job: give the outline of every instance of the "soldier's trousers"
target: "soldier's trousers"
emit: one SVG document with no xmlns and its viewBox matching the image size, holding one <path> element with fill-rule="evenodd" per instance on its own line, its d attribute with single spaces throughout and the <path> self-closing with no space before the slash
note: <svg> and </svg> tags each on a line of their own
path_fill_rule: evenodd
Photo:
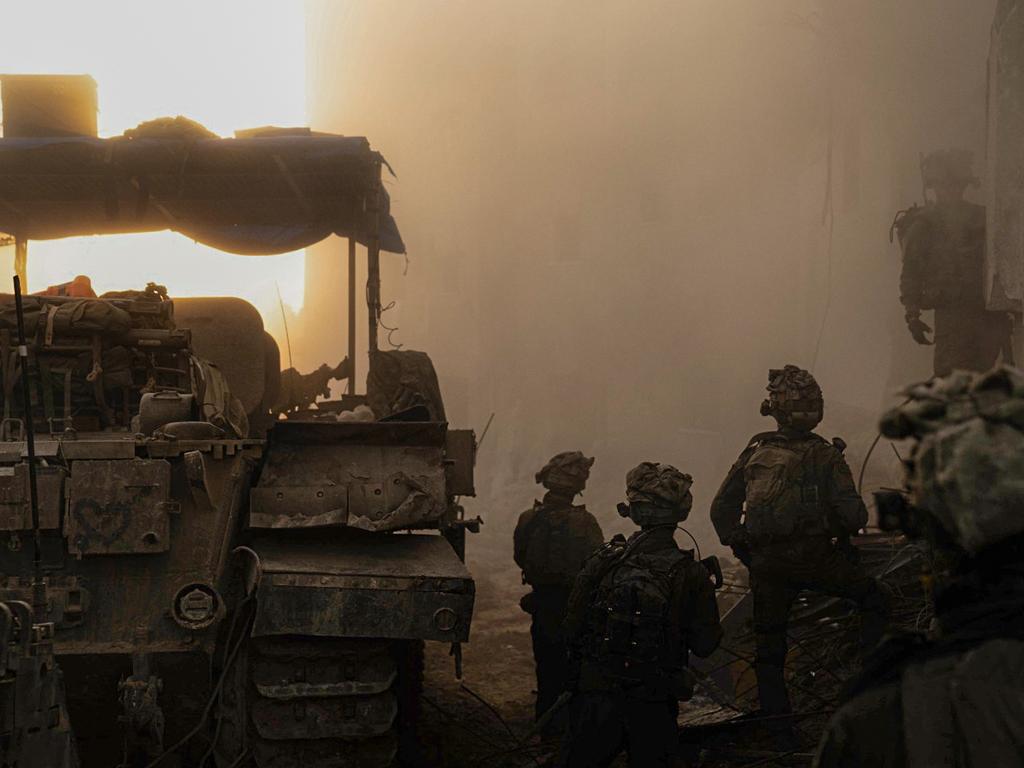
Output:
<svg viewBox="0 0 1024 768">
<path fill-rule="evenodd" d="M 851 553 L 834 547 L 828 539 L 808 538 L 757 549 L 753 553 L 750 571 L 756 644 L 755 668 L 761 709 L 767 715 L 789 714 L 791 707 L 784 676 L 784 668 L 788 647 L 787 627 L 793 601 L 802 589 L 852 600 L 859 605 L 861 612 L 861 641 L 866 650 L 873 648 L 884 633 L 888 620 L 888 600 L 875 579 L 866 574 Z"/>
<path fill-rule="evenodd" d="M 940 307 L 935 310 L 934 359 L 934 373 L 938 376 L 946 376 L 954 370 L 965 370 L 977 372 L 987 371 L 994 366 L 1001 352 L 1009 345 L 1012 327 L 1007 313 L 991 312 L 980 309 L 967 309 Z"/>
<path fill-rule="evenodd" d="M 571 588 L 559 586 L 533 587 L 531 634 L 537 681 L 537 695 L 534 715 L 539 719 L 566 689 L 568 678 L 568 657 L 563 628 Z"/>
<path fill-rule="evenodd" d="M 674 700 L 649 701 L 628 697 L 623 693 L 583 692 L 574 695 L 569 707 L 570 713 L 569 736 L 563 748 L 561 765 L 565 768 L 604 768 L 612 764 L 622 750 L 627 750 L 630 768 L 656 768 L 673 766 L 678 746 L 678 702 Z"/>
</svg>

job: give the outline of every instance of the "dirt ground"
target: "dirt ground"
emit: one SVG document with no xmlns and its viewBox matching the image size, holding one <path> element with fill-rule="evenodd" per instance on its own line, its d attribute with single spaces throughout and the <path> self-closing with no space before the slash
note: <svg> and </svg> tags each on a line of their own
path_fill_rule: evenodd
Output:
<svg viewBox="0 0 1024 768">
<path fill-rule="evenodd" d="M 427 645 L 421 735 L 424 767 L 465 768 L 475 767 L 514 768 L 542 765 L 555 754 L 556 745 L 531 736 L 534 700 L 534 676 L 529 616 L 519 608 L 519 599 L 529 589 L 521 584 L 520 574 L 511 559 L 511 535 L 506 548 L 501 546 L 501 536 L 493 535 L 470 540 L 468 562 L 476 580 L 477 594 L 471 639 L 463 648 L 463 680 L 457 681 L 448 648 L 437 643 Z M 624 758 L 615 765 L 625 765 Z"/>
<path fill-rule="evenodd" d="M 470 556 L 470 564 L 478 585 L 471 641 L 463 647 L 463 679 L 456 680 L 454 662 L 447 647 L 434 643 L 427 645 L 421 733 L 424 750 L 425 765 L 464 768 L 472 766 L 506 766 L 535 765 L 533 758 L 549 751 L 535 739 L 529 739 L 533 716 L 534 684 L 529 618 L 519 607 L 519 598 L 525 592 L 509 553 L 504 554 L 509 563 L 501 562 L 499 548 L 489 548 Z"/>
<path fill-rule="evenodd" d="M 519 597 L 526 592 L 502 535 L 470 541 L 469 564 L 477 582 L 477 602 L 470 642 L 463 647 L 463 680 L 456 680 L 448 647 L 428 643 L 420 736 L 423 767 L 468 768 L 475 766 L 514 768 L 543 765 L 555 752 L 554 746 L 531 738 L 534 678 L 528 615 L 519 609 Z M 749 664 L 736 659 L 749 658 L 753 645 L 739 608 L 730 618 L 722 650 L 735 657 L 726 659 L 738 698 L 731 704 L 699 695 L 681 707 L 680 723 L 702 747 L 702 767 L 807 766 L 843 683 L 860 667 L 852 605 L 805 593 L 795 606 L 791 624 L 791 651 L 786 667 L 797 716 L 794 725 L 799 742 L 781 753 L 756 721 L 756 690 Z M 904 541 L 876 535 L 858 542 L 867 571 L 884 575 L 883 583 L 893 599 L 893 620 L 897 626 L 919 624 L 925 610 L 913 564 Z M 747 592 L 745 568 L 726 562 L 725 585 L 718 595 L 722 615 Z M 710 657 L 713 670 L 722 659 Z"/>
</svg>

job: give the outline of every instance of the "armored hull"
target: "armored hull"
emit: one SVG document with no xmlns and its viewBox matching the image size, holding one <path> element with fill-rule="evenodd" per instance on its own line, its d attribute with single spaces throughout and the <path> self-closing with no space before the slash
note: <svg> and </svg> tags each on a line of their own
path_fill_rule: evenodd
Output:
<svg viewBox="0 0 1024 768">
<path fill-rule="evenodd" d="M 251 409 L 209 392 L 211 363 L 192 361 L 192 336 L 178 327 L 150 334 L 170 344 L 178 365 L 173 372 L 135 370 L 153 365 L 148 348 L 131 360 L 118 392 L 82 394 L 72 381 L 80 372 L 54 374 L 65 346 L 99 358 L 124 340 L 97 331 L 84 338 L 53 338 L 36 349 L 40 368 L 30 373 L 37 390 L 53 389 L 29 408 L 38 428 L 39 515 L 46 594 L 44 621 L 53 625 L 52 649 L 65 674 L 70 718 L 84 766 L 201 765 L 315 766 L 392 765 L 415 716 L 424 640 L 461 643 L 469 637 L 475 586 L 459 555 L 462 548 L 456 494 L 472 492 L 472 438 L 435 422 L 340 422 L 322 413 L 277 422 L 265 433 L 237 434 L 238 411 L 255 425 L 264 412 L 262 387 L 249 388 Z M 0 455 L 0 600 L 32 602 L 32 533 L 25 443 L 16 423 L 27 415 L 10 396 Z M 97 430 L 78 429 L 104 419 L 89 412 L 101 401 L 112 416 Z M 20 376 L 13 363 L 4 373 Z"/>
</svg>

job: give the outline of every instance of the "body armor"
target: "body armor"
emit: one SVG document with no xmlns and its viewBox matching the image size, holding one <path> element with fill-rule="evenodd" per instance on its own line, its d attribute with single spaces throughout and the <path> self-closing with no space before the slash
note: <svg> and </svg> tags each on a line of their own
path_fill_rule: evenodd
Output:
<svg viewBox="0 0 1024 768">
<path fill-rule="evenodd" d="M 585 665 L 614 685 L 625 688 L 639 686 L 662 687 L 667 681 L 678 699 L 685 699 L 692 695 L 691 681 L 682 673 L 687 663 L 678 625 L 677 584 L 687 564 L 693 562 L 692 554 L 677 549 L 641 554 L 629 554 L 625 541 L 612 542 L 599 556 L 607 561 L 603 574 L 594 588 L 594 596 L 588 612 L 581 645 Z"/>
<path fill-rule="evenodd" d="M 901 284 L 902 303 L 923 310 L 955 307 L 984 309 L 985 208 L 964 200 L 953 204 L 929 204 L 910 213 L 900 225 L 900 241 L 904 254 L 904 271 Z"/>
<path fill-rule="evenodd" d="M 824 495 L 818 466 L 806 460 L 821 439 L 812 435 L 803 440 L 780 440 L 769 438 L 759 441 L 753 450 L 743 471 L 746 494 L 746 526 L 753 541 L 766 541 L 798 535 L 822 534 L 828 530 L 826 514 L 821 502 Z"/>
<path fill-rule="evenodd" d="M 553 585 L 570 586 L 578 573 L 583 562 L 589 557 L 600 542 L 600 531 L 589 512 L 582 506 L 570 506 L 563 508 L 554 508 L 536 501 L 532 515 L 524 524 L 522 569 L 524 582 L 536 587 Z"/>
</svg>

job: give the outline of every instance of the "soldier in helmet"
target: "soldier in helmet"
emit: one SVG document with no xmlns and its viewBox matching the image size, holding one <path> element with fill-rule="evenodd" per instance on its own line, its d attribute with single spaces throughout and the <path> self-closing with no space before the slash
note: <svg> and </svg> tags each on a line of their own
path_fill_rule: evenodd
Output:
<svg viewBox="0 0 1024 768">
<path fill-rule="evenodd" d="M 692 504 L 691 477 L 668 465 L 645 462 L 627 473 L 627 504 L 619 504 L 619 511 L 642 528 L 627 540 L 619 535 L 589 559 L 577 579 L 566 620 L 574 679 L 570 713 L 570 731 L 562 759 L 567 768 L 597 768 L 610 765 L 623 748 L 627 749 L 630 766 L 673 766 L 678 743 L 678 702 L 691 697 L 693 679 L 688 669 L 689 652 L 708 657 L 721 641 L 718 607 L 709 569 L 694 560 L 693 552 L 680 550 L 673 539 L 676 525 L 687 517 Z"/>
<path fill-rule="evenodd" d="M 541 717 L 565 689 L 567 679 L 566 648 L 563 633 L 563 623 L 570 593 L 576 576 L 586 558 L 603 544 L 603 534 L 595 517 L 583 505 L 573 505 L 574 498 L 584 490 L 594 459 L 575 451 L 556 454 L 536 475 L 536 481 L 547 489 L 545 496 L 521 515 L 514 533 L 514 559 L 523 572 L 523 579 L 532 589 L 520 604 L 532 617 L 531 631 L 537 679 L 536 717 Z"/>
<path fill-rule="evenodd" d="M 932 551 L 934 623 L 928 635 L 910 634 L 892 637 L 882 644 L 826 730 L 816 761 L 819 768 L 933 766 L 953 768 L 1024 765 L 1024 514 L 1024 372 L 1006 366 L 981 375 L 962 373 L 911 388 L 908 401 L 882 418 L 882 431 L 888 437 L 915 441 L 907 465 L 909 497 L 895 492 L 877 493 L 882 528 L 899 528 Z"/>
<path fill-rule="evenodd" d="M 986 209 L 964 199 L 967 188 L 978 183 L 972 169 L 972 153 L 962 150 L 932 152 L 921 161 L 924 187 L 933 191 L 935 199 L 898 215 L 895 225 L 903 253 L 900 294 L 909 331 L 917 344 L 934 345 L 934 374 L 943 377 L 954 370 L 986 371 L 995 363 L 1001 351 L 1009 356 L 1012 323 L 1006 312 L 991 312 L 986 309 L 985 261 Z M 920 317 L 925 310 L 934 310 L 934 339 L 928 338 L 933 329 Z"/>
<path fill-rule="evenodd" d="M 883 634 L 887 618 L 887 600 L 875 580 L 864 573 L 848 538 L 867 523 L 867 512 L 843 455 L 844 444 L 838 437 L 830 443 L 812 431 L 823 418 L 823 394 L 811 373 L 791 365 L 769 372 L 768 396 L 760 411 L 775 418 L 779 429 L 754 436 L 729 472 L 713 502 L 710 515 L 719 537 L 750 570 L 756 645 L 755 667 L 761 710 L 765 715 L 778 716 L 792 712 L 784 678 L 784 665 L 788 649 L 787 626 L 792 603 L 801 590 L 811 590 L 850 599 L 859 603 L 862 611 L 862 644 L 873 647 Z M 788 725 L 781 719 L 780 736 L 788 734 Z"/>
</svg>

